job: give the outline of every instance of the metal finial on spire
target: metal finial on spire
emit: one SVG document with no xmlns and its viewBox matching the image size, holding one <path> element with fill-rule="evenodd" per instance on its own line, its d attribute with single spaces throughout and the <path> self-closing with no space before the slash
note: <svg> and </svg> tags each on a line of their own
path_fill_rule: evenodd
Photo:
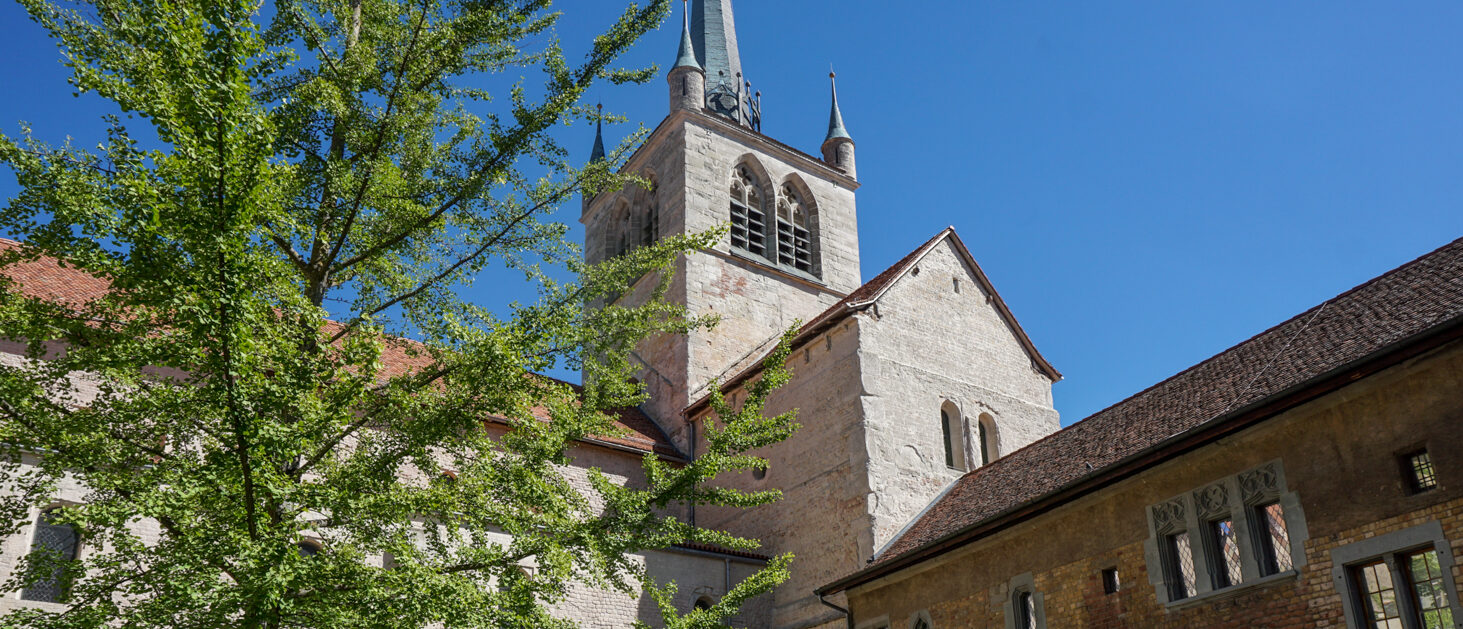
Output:
<svg viewBox="0 0 1463 629">
<path fill-rule="evenodd" d="M 825 142 L 840 138 L 852 140 L 852 139 L 845 126 L 839 105 L 836 87 L 836 73 L 832 71 L 830 66 L 830 82 L 832 89 L 832 102 L 828 133 Z"/>
<path fill-rule="evenodd" d="M 695 48 L 691 34 L 690 17 L 690 12 L 687 0 L 683 0 L 683 32 L 675 68 L 683 67 L 702 68 L 696 57 Z"/>
<path fill-rule="evenodd" d="M 596 105 L 598 114 L 596 121 L 596 135 L 590 159 L 591 162 L 595 162 L 602 161 L 606 156 L 602 132 L 602 117 L 603 105 L 601 103 Z"/>
</svg>

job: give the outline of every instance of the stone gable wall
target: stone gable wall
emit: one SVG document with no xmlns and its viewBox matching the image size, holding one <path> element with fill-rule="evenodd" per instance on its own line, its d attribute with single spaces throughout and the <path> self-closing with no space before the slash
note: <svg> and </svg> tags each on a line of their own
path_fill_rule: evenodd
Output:
<svg viewBox="0 0 1463 629">
<path fill-rule="evenodd" d="M 1006 455 L 1059 429 L 1059 414 L 1052 408 L 1051 381 L 1033 367 L 1032 360 L 949 239 L 935 246 L 914 268 L 897 281 L 870 311 L 858 357 L 870 389 L 864 400 L 870 467 L 870 508 L 875 548 L 882 548 L 954 480 L 979 465 L 978 423 L 984 414 L 994 421 L 992 458 Z M 957 470 L 946 466 L 940 408 L 949 401 L 962 417 L 965 466 Z"/>
</svg>

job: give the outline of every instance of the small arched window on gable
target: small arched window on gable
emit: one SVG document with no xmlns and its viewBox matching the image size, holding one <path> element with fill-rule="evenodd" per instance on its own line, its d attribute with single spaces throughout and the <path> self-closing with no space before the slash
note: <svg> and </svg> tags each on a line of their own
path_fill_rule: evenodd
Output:
<svg viewBox="0 0 1463 629">
<path fill-rule="evenodd" d="M 962 423 L 960 411 L 951 403 L 947 402 L 941 407 L 940 418 L 943 440 L 945 463 L 950 469 L 965 470 L 965 461 Z"/>
<path fill-rule="evenodd" d="M 23 600 L 58 603 L 64 601 L 69 591 L 69 584 L 63 562 L 76 561 L 80 541 L 78 533 L 74 526 L 57 522 L 58 510 L 52 509 L 41 514 L 36 522 L 31 549 L 32 554 L 44 556 L 37 559 L 46 565 L 54 566 L 46 577 L 33 582 L 23 589 L 20 596 Z"/>
<path fill-rule="evenodd" d="M 759 181 L 746 165 L 739 165 L 734 169 L 730 186 L 731 243 L 733 248 L 764 258 L 768 257 L 767 247 L 766 218 Z"/>
<path fill-rule="evenodd" d="M 791 268 L 810 274 L 814 274 L 814 266 L 811 225 L 809 214 L 810 207 L 805 203 L 803 197 L 791 183 L 785 183 L 781 188 L 777 205 L 777 263 L 782 266 Z"/>
<path fill-rule="evenodd" d="M 977 433 L 980 461 L 980 465 L 987 465 L 996 459 L 999 455 L 997 448 L 995 424 L 994 420 L 989 414 L 982 414 L 977 423 Z"/>
</svg>

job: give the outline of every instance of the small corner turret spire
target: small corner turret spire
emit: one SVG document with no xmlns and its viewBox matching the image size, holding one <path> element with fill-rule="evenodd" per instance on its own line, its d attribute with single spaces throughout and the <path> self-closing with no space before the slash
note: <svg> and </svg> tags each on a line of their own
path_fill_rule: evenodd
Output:
<svg viewBox="0 0 1463 629">
<path fill-rule="evenodd" d="M 843 171 L 851 177 L 856 178 L 855 153 L 854 143 L 845 126 L 838 100 L 836 85 L 836 75 L 830 67 L 830 81 L 832 93 L 832 100 L 829 124 L 827 135 L 822 145 L 822 152 L 826 163 Z"/>
<path fill-rule="evenodd" d="M 603 105 L 597 103 L 596 134 L 590 160 L 592 162 L 598 162 L 603 160 L 606 154 L 604 144 L 602 133 L 602 117 Z"/>
<path fill-rule="evenodd" d="M 830 82 L 832 90 L 832 102 L 828 132 L 825 142 L 836 139 L 852 139 L 845 126 L 839 105 L 836 84 L 836 73 L 830 70 Z"/>
<path fill-rule="evenodd" d="M 696 58 L 695 45 L 691 36 L 690 11 L 687 0 L 683 0 L 683 31 L 677 58 L 674 68 L 686 67 L 700 69 L 702 67 Z"/>
</svg>

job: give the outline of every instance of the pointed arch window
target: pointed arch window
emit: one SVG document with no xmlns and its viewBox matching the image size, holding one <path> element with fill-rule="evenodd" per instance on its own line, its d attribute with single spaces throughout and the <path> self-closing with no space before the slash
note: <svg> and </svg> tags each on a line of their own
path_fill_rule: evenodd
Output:
<svg viewBox="0 0 1463 629">
<path fill-rule="evenodd" d="M 732 247 L 763 258 L 768 258 L 766 224 L 766 216 L 758 180 L 745 165 L 740 165 L 734 170 L 730 188 L 731 241 Z"/>
<path fill-rule="evenodd" d="M 805 273 L 813 274 L 813 259 L 808 211 L 801 196 L 791 184 L 783 184 L 778 200 L 777 211 L 777 263 L 782 266 L 794 268 Z"/>
</svg>

